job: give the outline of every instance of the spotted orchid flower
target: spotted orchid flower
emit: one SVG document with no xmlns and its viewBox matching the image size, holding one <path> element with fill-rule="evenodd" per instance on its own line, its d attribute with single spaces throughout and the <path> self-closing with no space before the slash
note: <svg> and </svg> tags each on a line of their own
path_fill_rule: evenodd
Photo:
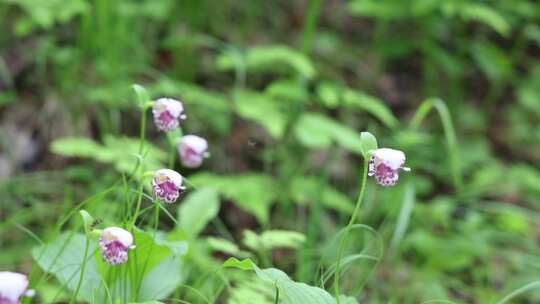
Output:
<svg viewBox="0 0 540 304">
<path fill-rule="evenodd" d="M 156 171 L 153 177 L 152 184 L 152 188 L 155 196 L 161 200 L 166 203 L 174 203 L 178 199 L 180 192 L 186 188 L 182 186 L 182 176 L 175 171 L 168 169 L 161 169 Z"/>
<path fill-rule="evenodd" d="M 132 234 L 128 231 L 124 229 L 117 227 L 110 227 L 103 230 L 100 237 L 99 244 L 101 254 L 104 260 L 108 263 L 112 265 L 118 265 L 127 262 L 128 258 L 128 250 L 135 248 L 133 244 L 133 238 Z"/>
<path fill-rule="evenodd" d="M 155 101 L 153 106 L 152 111 L 154 117 L 154 121 L 157 127 L 162 131 L 169 132 L 175 129 L 179 126 L 179 120 L 187 118 L 185 117 L 183 106 L 181 102 L 170 98 L 160 98 Z"/>
<path fill-rule="evenodd" d="M 194 135 L 184 135 L 177 147 L 177 149 L 180 156 L 180 159 L 183 165 L 188 168 L 195 168 L 199 167 L 202 163 L 204 158 L 209 156 L 208 150 L 208 146 L 207 142 L 204 138 Z"/>
<path fill-rule="evenodd" d="M 6 271 L 0 271 L 0 304 L 20 304 L 20 298 L 24 296 L 33 296 L 34 293 L 33 290 L 28 290 L 29 283 L 26 275 L 18 273 Z"/>
<path fill-rule="evenodd" d="M 381 185 L 386 187 L 395 185 L 399 178 L 399 170 L 410 171 L 410 168 L 403 166 L 406 159 L 405 155 L 402 151 L 386 148 L 381 148 L 373 151 L 369 161 L 368 176 L 374 176 L 377 182 Z"/>
</svg>

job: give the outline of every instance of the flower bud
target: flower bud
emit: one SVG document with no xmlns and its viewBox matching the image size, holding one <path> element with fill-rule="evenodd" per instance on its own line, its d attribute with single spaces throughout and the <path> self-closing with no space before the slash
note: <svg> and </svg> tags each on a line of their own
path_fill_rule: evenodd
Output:
<svg viewBox="0 0 540 304">
<path fill-rule="evenodd" d="M 128 250 L 136 247 L 133 244 L 133 237 L 131 233 L 124 229 L 116 227 L 110 227 L 103 230 L 100 237 L 99 244 L 101 254 L 104 260 L 108 263 L 112 265 L 116 265 L 125 263 L 128 259 Z"/>
<path fill-rule="evenodd" d="M 195 135 L 187 135 L 183 136 L 180 142 L 177 147 L 181 162 L 185 167 L 190 168 L 195 168 L 199 167 L 202 163 L 204 158 L 209 156 L 208 151 L 207 153 L 208 147 L 207 141 L 203 138 Z"/>
<path fill-rule="evenodd" d="M 182 103 L 176 100 L 169 98 L 160 98 L 155 101 L 153 106 L 152 111 L 154 117 L 154 121 L 157 127 L 161 130 L 167 132 L 171 131 L 175 129 L 179 126 L 179 120 L 186 117 L 183 112 L 183 107 Z"/>
<path fill-rule="evenodd" d="M 403 167 L 406 159 L 405 155 L 402 151 L 386 148 L 380 148 L 382 149 L 377 149 L 372 152 L 371 157 L 369 161 L 368 176 L 375 176 L 377 183 L 383 186 L 392 186 L 396 184 L 399 178 L 399 170 L 410 171 L 409 167 Z"/>
<path fill-rule="evenodd" d="M 175 171 L 168 169 L 161 169 L 156 171 L 153 177 L 152 184 L 152 188 L 155 196 L 161 200 L 166 203 L 174 203 L 178 198 L 181 191 L 185 189 L 182 185 L 182 176 Z"/>
<path fill-rule="evenodd" d="M 29 295 L 29 291 L 27 290 L 29 282 L 26 275 L 18 273 L 6 271 L 0 271 L 0 304 L 19 304 L 21 296 Z"/>
</svg>

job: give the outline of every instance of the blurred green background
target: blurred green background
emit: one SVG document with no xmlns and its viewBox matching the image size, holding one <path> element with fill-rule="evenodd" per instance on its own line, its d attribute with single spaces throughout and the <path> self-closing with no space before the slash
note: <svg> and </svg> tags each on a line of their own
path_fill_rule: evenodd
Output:
<svg viewBox="0 0 540 304">
<path fill-rule="evenodd" d="M 443 298 L 460 303 L 494 303 L 515 289 L 540 279 L 540 4 L 533 0 L 294 0 L 290 1 L 190 0 L 0 0 L 0 269 L 28 272 L 35 267 L 30 251 L 40 240 L 54 237 L 57 220 L 84 199 L 115 185 L 134 161 L 130 151 L 137 151 L 140 113 L 131 86 L 134 82 L 145 86 L 152 97 L 169 96 L 183 101 L 189 118 L 182 124 L 184 131 L 208 138 L 212 156 L 199 171 L 175 167 L 195 185 L 212 185 L 219 189 L 221 206 L 215 220 L 197 235 L 184 283 L 205 290 L 196 269 L 210 269 L 227 255 L 241 256 L 240 248 L 225 250 L 214 242 L 221 237 L 247 251 L 254 250 L 245 229 L 261 232 L 270 229 L 294 230 L 305 235 L 305 241 L 288 249 L 268 249 L 272 254 L 257 253 L 260 263 L 281 268 L 297 281 L 319 286 L 318 266 L 331 264 L 335 256 L 326 246 L 347 220 L 356 197 L 362 165 L 357 135 L 365 129 L 376 135 L 381 146 L 404 150 L 411 173 L 403 174 L 397 187 L 386 189 L 368 181 L 367 199 L 360 212 L 360 222 L 375 228 L 385 249 L 382 254 L 368 234 L 356 233 L 349 252 L 372 251 L 378 262 L 361 259 L 352 264 L 344 279 L 344 289 L 363 303 L 414 303 Z M 99 199 L 108 203 L 88 207 L 105 221 L 114 223 L 123 194 L 112 191 Z M 153 167 L 166 165 L 167 140 L 151 125 L 147 137 L 154 145 L 150 158 Z M 222 303 L 248 303 L 250 286 L 240 277 L 233 290 L 218 296 Z M 540 303 L 540 291 L 532 290 L 514 299 L 515 303 Z M 43 287 L 42 294 L 53 293 L 58 284 L 52 278 Z M 161 225 L 164 230 L 182 230 L 164 216 Z"/>
</svg>

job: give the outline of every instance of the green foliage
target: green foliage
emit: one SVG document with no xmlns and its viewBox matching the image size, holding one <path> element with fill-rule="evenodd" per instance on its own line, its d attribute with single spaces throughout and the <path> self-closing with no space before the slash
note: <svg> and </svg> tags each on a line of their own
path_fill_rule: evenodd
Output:
<svg viewBox="0 0 540 304">
<path fill-rule="evenodd" d="M 226 198 L 233 201 L 242 209 L 252 214 L 262 223 L 266 223 L 268 220 L 270 206 L 275 197 L 272 177 L 261 174 L 248 174 L 223 176 L 207 173 L 202 173 L 191 177 L 190 182 L 197 187 L 201 187 L 205 186 L 213 188 Z"/>
<path fill-rule="evenodd" d="M 537 51 L 540 44 L 540 4 L 533 0 L 409 0 L 294 1 L 128 0 L 0 0 L 0 94 L 1 116 L 0 195 L 0 269 L 27 272 L 38 303 L 262 303 L 337 303 L 327 290 L 337 271 L 338 238 L 353 211 L 362 164 L 374 149 L 386 147 L 405 151 L 410 172 L 401 171 L 397 186 L 383 189 L 368 177 L 364 198 L 344 245 L 339 290 L 354 297 L 341 296 L 339 303 L 540 303 L 537 276 L 539 261 L 537 243 L 540 147 L 540 68 Z M 136 248 L 130 251 L 128 264 L 113 267 L 103 263 L 94 237 L 105 227 L 116 225 L 134 232 Z M 182 174 L 186 190 L 174 205 L 156 205 L 145 171 L 170 167 Z M 187 117 L 176 131 L 164 133 L 153 127 L 149 106 L 159 96 L 182 100 Z M 179 160 L 175 145 L 183 134 L 196 134 L 208 139 L 210 155 L 200 168 L 185 168 Z M 147 128 L 140 130 L 141 111 Z M 136 220 L 133 211 L 140 205 Z"/>
<path fill-rule="evenodd" d="M 196 237 L 207 224 L 210 221 L 217 215 L 220 205 L 219 194 L 214 188 L 208 187 L 197 189 L 197 190 L 189 195 L 178 208 L 178 225 L 189 237 Z"/>
<path fill-rule="evenodd" d="M 185 245 L 180 242 L 155 241 L 153 237 L 147 233 L 135 232 L 134 237 L 136 248 L 129 253 L 129 263 L 127 267 L 135 267 L 139 272 L 127 277 L 116 277 L 113 281 L 109 281 L 112 267 L 104 264 L 97 249 L 97 242 L 91 241 L 89 250 L 91 254 L 88 259 L 83 278 L 82 287 L 79 293 L 80 298 L 90 302 L 94 299 L 104 299 L 111 293 L 130 295 L 133 291 L 138 290 L 137 299 L 141 301 L 146 301 L 165 298 L 172 293 L 183 280 L 182 267 L 182 255 L 185 250 Z M 34 259 L 44 271 L 54 275 L 62 285 L 70 289 L 74 289 L 79 280 L 80 272 L 80 265 L 85 247 L 85 236 L 75 233 L 64 233 L 53 241 L 43 246 L 34 248 L 32 252 Z"/>
<path fill-rule="evenodd" d="M 143 163 L 147 170 L 156 170 L 161 168 L 166 158 L 166 154 L 159 148 L 148 143 L 145 144 L 145 150 L 142 155 L 138 155 L 139 144 L 139 140 L 125 137 L 117 137 L 110 135 L 105 136 L 103 144 L 87 138 L 64 138 L 56 140 L 50 144 L 51 151 L 57 154 L 71 157 L 90 158 L 99 162 L 108 163 L 112 164 L 114 168 L 121 172 L 130 173 L 135 169 L 140 157 L 143 159 Z"/>
<path fill-rule="evenodd" d="M 280 110 L 277 104 L 271 99 L 255 92 L 241 91 L 234 91 L 235 108 L 237 113 L 243 118 L 252 120 L 265 127 L 269 134 L 276 138 L 281 138 L 284 132 L 286 125 L 286 119 L 284 114 Z"/>
<path fill-rule="evenodd" d="M 268 71 L 279 70 L 286 67 L 300 75 L 309 79 L 314 77 L 316 73 L 315 69 L 309 58 L 297 51 L 286 46 L 278 45 L 271 45 L 269 46 L 262 46 L 250 48 L 243 57 L 241 64 L 246 66 L 248 69 L 252 69 L 256 71 Z M 239 64 L 232 54 L 229 51 L 217 58 L 217 67 L 221 70 L 231 70 Z"/>
<path fill-rule="evenodd" d="M 243 243 L 249 248 L 254 251 L 263 250 L 271 250 L 275 248 L 288 248 L 295 249 L 302 245 L 305 241 L 305 236 L 300 233 L 292 231 L 276 230 L 272 230 L 264 231 L 262 234 L 258 235 L 252 231 L 248 230 L 245 230 L 244 233 Z"/>
</svg>

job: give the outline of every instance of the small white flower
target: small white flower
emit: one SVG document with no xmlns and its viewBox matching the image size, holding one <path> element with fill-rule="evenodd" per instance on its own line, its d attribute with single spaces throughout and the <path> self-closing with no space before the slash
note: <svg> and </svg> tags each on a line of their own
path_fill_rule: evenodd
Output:
<svg viewBox="0 0 540 304">
<path fill-rule="evenodd" d="M 26 275 L 18 273 L 6 271 L 2 271 L 0 274 L 0 304 L 19 304 L 21 297 L 26 295 L 30 296 L 33 291 L 28 291 L 28 285 L 29 283 Z"/>
<path fill-rule="evenodd" d="M 160 98 L 155 101 L 152 110 L 156 126 L 161 130 L 167 132 L 171 131 L 175 129 L 179 126 L 179 120 L 185 118 L 183 106 L 181 102 L 170 98 Z"/>
<path fill-rule="evenodd" d="M 177 147 L 178 152 L 182 163 L 185 167 L 194 168 L 199 167 L 202 163 L 204 158 L 209 156 L 208 151 L 207 153 L 208 147 L 207 141 L 203 138 L 195 135 L 184 135 Z"/>
<path fill-rule="evenodd" d="M 181 191 L 185 189 L 182 185 L 182 176 L 174 170 L 166 169 L 161 169 L 156 171 L 153 177 L 152 182 L 152 188 L 155 195 L 157 197 L 166 203 L 174 203 L 178 198 Z"/>
<path fill-rule="evenodd" d="M 110 227 L 103 230 L 99 241 L 100 251 L 103 258 L 106 262 L 112 265 L 116 265 L 125 263 L 128 259 L 128 250 L 134 248 L 133 242 L 133 238 L 132 234 L 128 231 L 124 229 L 117 227 Z"/>
<path fill-rule="evenodd" d="M 372 152 L 369 162 L 368 175 L 370 176 L 374 176 L 379 184 L 383 186 L 392 186 L 396 184 L 399 178 L 399 170 L 410 171 L 410 168 L 403 166 L 406 159 L 405 155 L 402 151 L 386 148 L 380 148 L 382 149 L 377 149 Z"/>
</svg>

